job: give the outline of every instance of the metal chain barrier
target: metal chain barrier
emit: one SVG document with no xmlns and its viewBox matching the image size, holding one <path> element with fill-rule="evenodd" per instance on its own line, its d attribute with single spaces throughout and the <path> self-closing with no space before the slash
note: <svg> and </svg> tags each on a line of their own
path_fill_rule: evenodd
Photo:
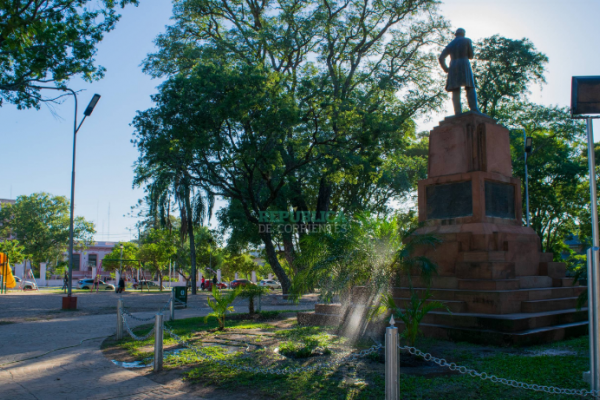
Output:
<svg viewBox="0 0 600 400">
<path fill-rule="evenodd" d="M 123 319 L 124 325 L 126 330 L 133 339 L 139 341 L 143 341 L 148 339 L 154 332 L 155 328 L 153 327 L 146 335 L 141 337 L 136 335 L 132 330 L 128 324 L 126 317 L 126 314 L 123 314 Z M 155 320 L 155 317 L 150 318 Z"/>
<path fill-rule="evenodd" d="M 163 311 L 167 309 L 167 306 L 168 308 L 172 300 L 172 298 L 169 298 L 169 299 L 162 307 L 159 311 L 158 313 L 163 313 Z"/>
<path fill-rule="evenodd" d="M 148 318 L 145 318 L 137 317 L 125 310 L 125 307 L 123 307 L 123 313 L 124 317 L 126 315 L 131 318 L 138 321 L 143 322 L 147 322 L 155 319 L 154 315 Z M 171 299 L 170 299 L 159 309 L 158 313 L 162 313 L 169 305 L 171 301 Z"/>
<path fill-rule="evenodd" d="M 410 354 L 420 356 L 427 361 L 431 361 L 440 366 L 448 368 L 452 371 L 457 371 L 462 374 L 467 374 L 472 377 L 484 380 L 489 380 L 494 383 L 498 383 L 516 388 L 530 390 L 552 394 L 559 394 L 579 396 L 583 397 L 592 396 L 598 396 L 599 391 L 590 391 L 583 389 L 579 390 L 575 389 L 564 389 L 552 386 L 545 386 L 534 384 L 525 383 L 498 377 L 485 372 L 481 373 L 477 371 L 464 366 L 460 366 L 454 363 L 449 363 L 444 359 L 437 358 L 429 353 L 425 353 L 414 347 L 397 345 L 400 350 L 407 350 Z"/>
<path fill-rule="evenodd" d="M 383 346 L 379 344 L 375 345 L 368 349 L 334 360 L 315 365 L 293 368 L 287 367 L 282 369 L 278 368 L 272 368 L 252 367 L 240 365 L 216 358 L 207 353 L 201 348 L 195 346 L 184 340 L 167 327 L 163 326 L 165 331 L 182 346 L 187 348 L 200 357 L 227 367 L 248 372 L 266 374 L 276 374 L 278 375 L 293 374 L 304 372 L 312 372 L 324 369 L 330 369 L 343 363 L 357 360 L 379 350 Z"/>
</svg>

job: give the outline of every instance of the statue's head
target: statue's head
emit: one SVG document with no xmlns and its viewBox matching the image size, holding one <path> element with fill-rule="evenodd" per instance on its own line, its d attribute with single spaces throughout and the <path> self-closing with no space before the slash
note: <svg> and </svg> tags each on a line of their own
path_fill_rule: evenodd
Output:
<svg viewBox="0 0 600 400">
<path fill-rule="evenodd" d="M 466 32 L 465 31 L 463 28 L 458 28 L 455 33 L 455 36 L 458 37 L 464 37 Z"/>
</svg>

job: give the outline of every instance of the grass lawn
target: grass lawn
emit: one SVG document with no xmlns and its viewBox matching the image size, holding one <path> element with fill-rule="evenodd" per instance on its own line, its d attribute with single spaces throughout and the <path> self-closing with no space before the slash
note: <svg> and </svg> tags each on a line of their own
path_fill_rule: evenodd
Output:
<svg viewBox="0 0 600 400">
<path fill-rule="evenodd" d="M 213 356 L 239 365 L 272 368 L 297 367 L 322 363 L 332 357 L 347 354 L 351 351 L 371 346 L 366 342 L 352 348 L 344 338 L 336 336 L 334 328 L 300 327 L 290 315 L 271 311 L 258 320 L 245 320 L 243 315 L 230 315 L 224 331 L 217 331 L 215 319 L 192 318 L 168 323 L 176 333 Z M 159 379 L 161 374 L 176 374 L 191 391 L 212 388 L 218 393 L 233 396 L 241 391 L 253 399 L 313 399 L 317 400 L 352 399 L 384 399 L 384 364 L 381 354 L 374 354 L 359 361 L 316 373 L 305 372 L 291 375 L 268 375 L 243 372 L 197 357 L 192 351 L 183 351 L 175 355 L 167 356 L 164 362 L 165 371 L 154 375 L 149 367 L 141 371 L 152 379 Z M 564 388 L 589 389 L 582 379 L 582 372 L 589 369 L 587 336 L 548 345 L 523 348 L 484 346 L 427 339 L 421 339 L 416 347 L 452 362 L 503 378 Z M 450 372 L 402 352 L 403 365 L 401 379 L 401 399 L 459 400 L 472 399 L 566 399 L 575 397 L 552 395 L 513 388 Z M 123 361 L 140 360 L 152 356 L 153 338 L 139 343 L 129 338 L 118 342 L 107 340 L 103 346 L 109 357 Z M 165 333 L 165 350 L 176 348 L 178 344 Z M 137 334 L 144 334 L 151 328 L 147 326 L 137 328 Z"/>
</svg>

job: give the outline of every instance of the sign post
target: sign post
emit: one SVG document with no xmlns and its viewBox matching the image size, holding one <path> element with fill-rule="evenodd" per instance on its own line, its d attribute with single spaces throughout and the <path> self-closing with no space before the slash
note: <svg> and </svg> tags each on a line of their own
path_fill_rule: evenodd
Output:
<svg viewBox="0 0 600 400">
<path fill-rule="evenodd" d="M 598 308 L 600 304 L 600 272 L 598 268 L 600 264 L 599 253 L 600 242 L 599 237 L 597 201 L 597 188 L 595 168 L 595 160 L 592 119 L 600 118 L 600 76 L 581 76 L 572 78 L 571 110 L 572 118 L 586 119 L 588 147 L 588 165 L 589 169 L 592 237 L 592 247 L 588 252 L 588 292 L 588 308 L 592 310 L 589 314 L 590 358 L 590 377 L 591 391 L 600 390 L 600 356 L 599 352 L 600 338 L 600 316 Z"/>
</svg>

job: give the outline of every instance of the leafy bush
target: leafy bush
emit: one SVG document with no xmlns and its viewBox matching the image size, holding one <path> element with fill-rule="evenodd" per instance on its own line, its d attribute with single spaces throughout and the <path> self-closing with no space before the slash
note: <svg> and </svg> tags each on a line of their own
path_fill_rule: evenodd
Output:
<svg viewBox="0 0 600 400">
<path fill-rule="evenodd" d="M 214 302 L 207 298 L 208 305 L 213 311 L 205 317 L 205 324 L 209 317 L 215 317 L 217 320 L 219 326 L 218 330 L 223 330 L 225 326 L 225 316 L 226 312 L 230 312 L 234 311 L 232 304 L 240 292 L 238 289 L 228 292 L 230 293 L 225 294 L 217 289 L 215 284 L 212 287 L 212 295 L 215 301 Z"/>
<path fill-rule="evenodd" d="M 392 310 L 394 314 L 404 322 L 405 328 L 401 335 L 403 337 L 407 340 L 410 346 L 414 346 L 417 338 L 422 333 L 419 327 L 422 319 L 430 312 L 437 309 L 444 309 L 449 312 L 451 311 L 442 303 L 438 301 L 432 301 L 428 300 L 432 297 L 428 289 L 422 299 L 411 286 L 411 298 L 405 310 L 403 310 L 396 306 L 394 299 L 391 295 L 386 296 L 385 303 L 385 308 Z"/>
<path fill-rule="evenodd" d="M 297 262 L 303 269 L 295 277 L 291 288 L 296 301 L 303 294 L 316 287 L 320 289 L 320 301 L 330 302 L 338 295 L 343 304 L 350 300 L 351 291 L 354 286 L 367 286 L 376 303 L 388 292 L 395 275 L 399 272 L 410 276 L 410 271 L 418 270 L 427 283 L 436 272 L 437 266 L 425 257 L 412 257 L 416 245 L 435 245 L 441 241 L 432 235 L 412 235 L 417 226 L 415 214 L 399 215 L 392 217 L 374 217 L 367 213 L 356 215 L 345 224 L 333 227 L 330 231 L 325 230 L 303 237 L 303 251 Z"/>
<path fill-rule="evenodd" d="M 254 315 L 255 311 L 254 303 L 255 299 L 267 293 L 269 289 L 255 285 L 246 285 L 242 287 L 239 297 L 246 298 L 249 300 L 248 306 L 249 310 L 249 314 Z"/>
</svg>

